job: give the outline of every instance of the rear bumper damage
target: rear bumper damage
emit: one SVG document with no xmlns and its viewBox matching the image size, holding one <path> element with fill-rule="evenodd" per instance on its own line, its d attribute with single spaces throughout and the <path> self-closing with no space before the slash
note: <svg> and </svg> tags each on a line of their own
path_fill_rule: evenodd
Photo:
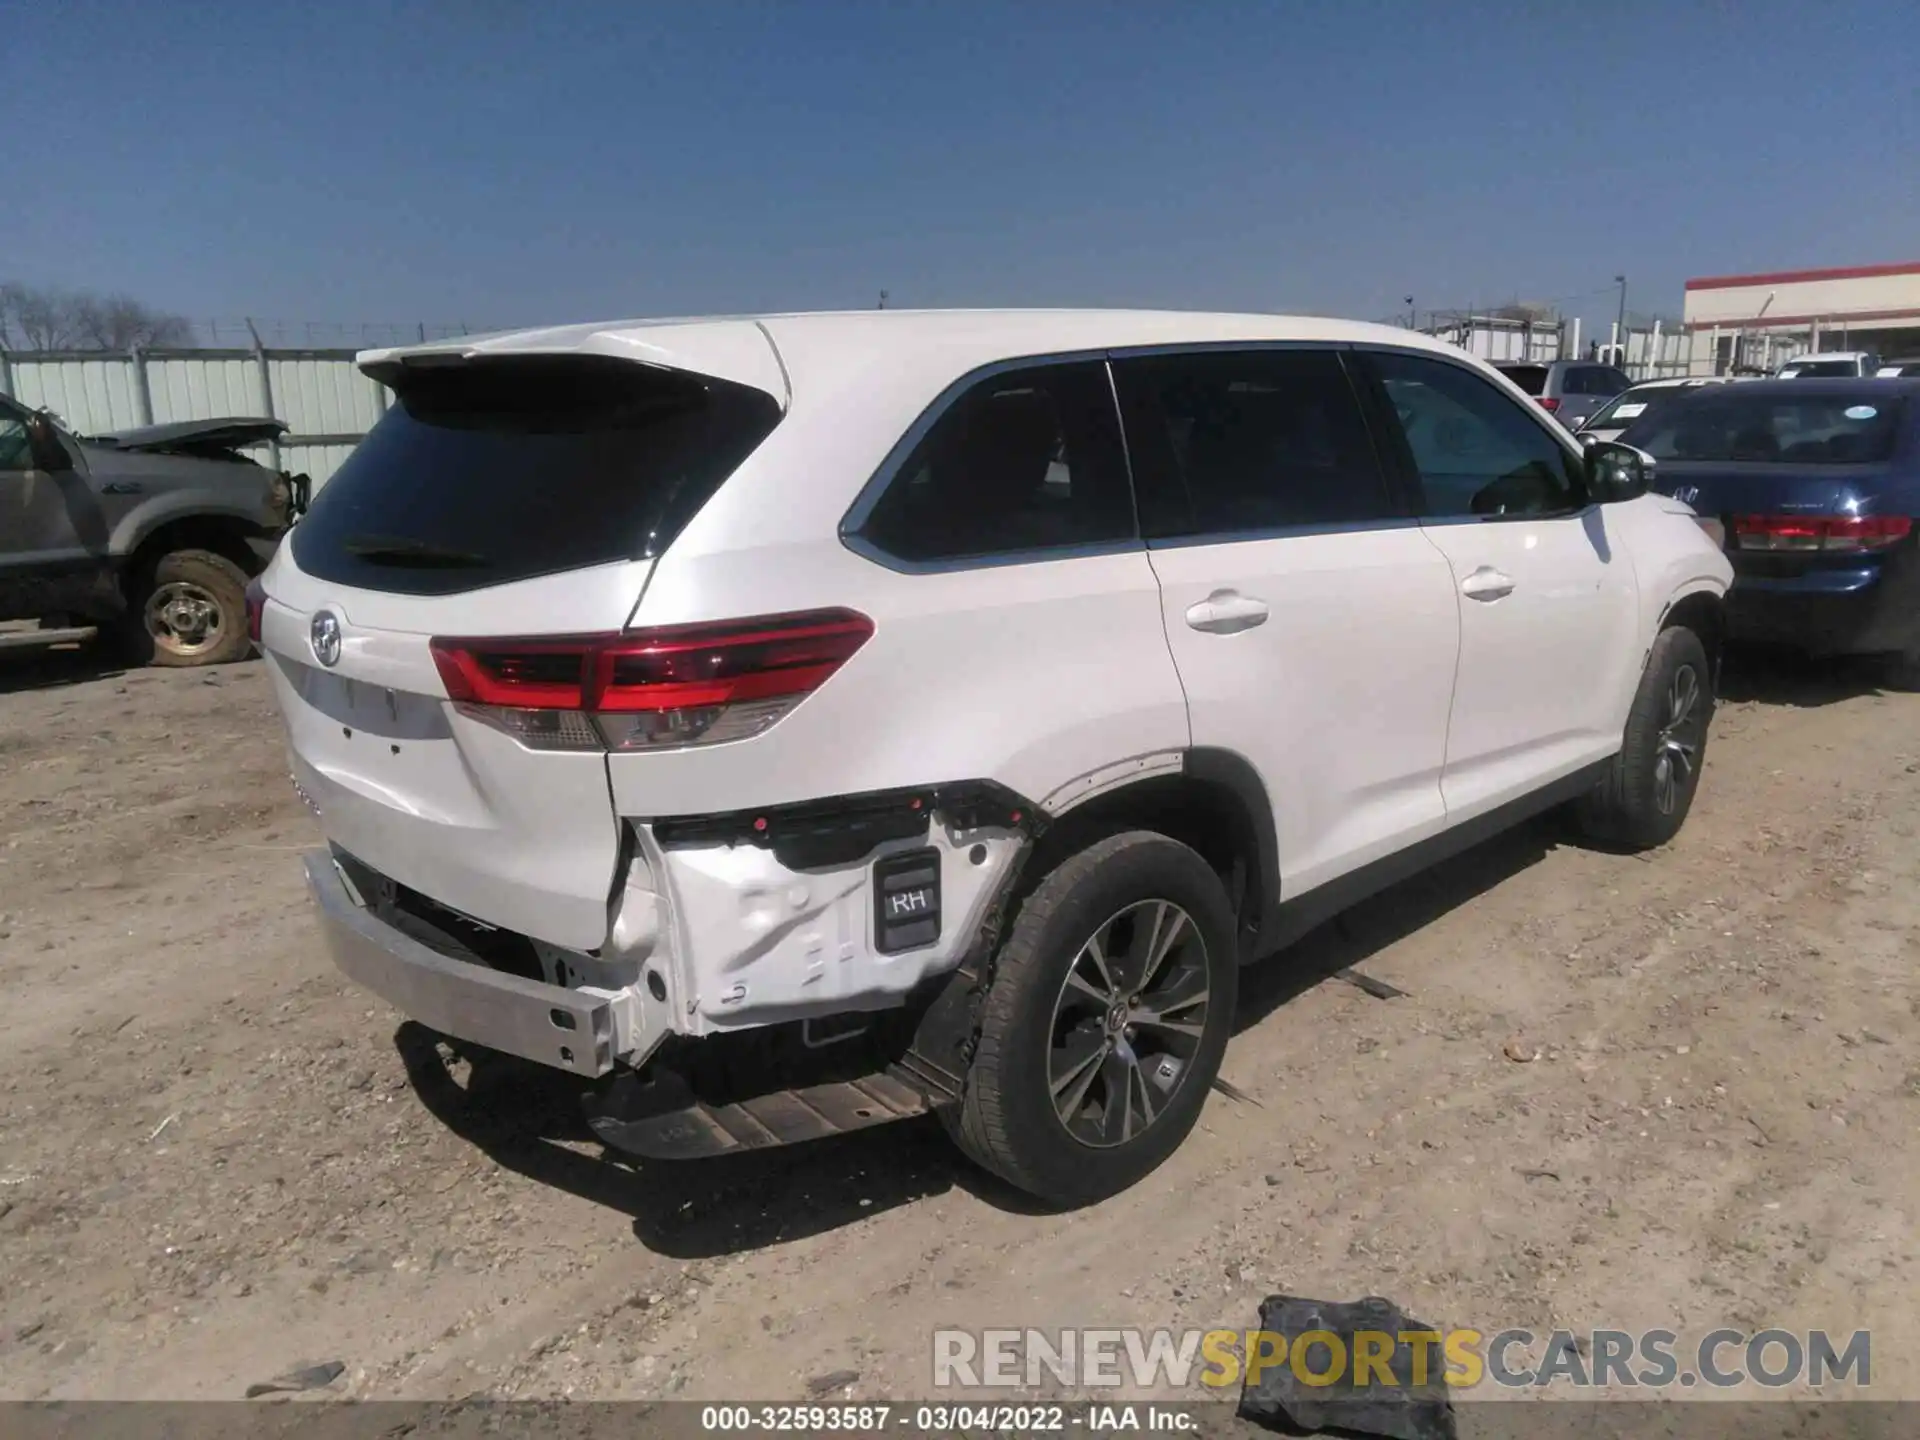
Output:
<svg viewBox="0 0 1920 1440">
<path fill-rule="evenodd" d="M 489 926 L 383 877 L 338 847 L 309 854 L 305 867 L 329 948 L 341 971 L 432 1031 L 596 1081 L 587 1101 L 590 1125 L 607 1145 L 655 1158 L 681 1158 L 802 1141 L 903 1118 L 958 1099 L 967 1017 L 976 942 L 990 935 L 1037 820 L 1030 806 L 996 787 L 968 784 L 758 813 L 629 826 L 622 881 L 610 899 L 607 942 L 595 951 L 569 950 Z"/>
<path fill-rule="evenodd" d="M 608 1074 L 615 1062 L 612 1006 L 605 998 L 495 970 L 483 964 L 456 957 L 397 927 L 384 913 L 378 897 L 365 895 L 350 877 L 353 869 L 330 851 L 320 849 L 305 856 L 305 868 L 326 943 L 340 971 L 431 1029 L 590 1079 Z"/>
</svg>

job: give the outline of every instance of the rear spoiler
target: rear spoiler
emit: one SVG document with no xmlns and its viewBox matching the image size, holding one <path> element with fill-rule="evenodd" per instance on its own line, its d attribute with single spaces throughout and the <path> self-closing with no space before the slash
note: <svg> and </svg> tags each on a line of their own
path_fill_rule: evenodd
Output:
<svg viewBox="0 0 1920 1440">
<path fill-rule="evenodd" d="M 760 322 L 732 317 L 697 320 L 621 322 L 609 325 L 581 325 L 360 351 L 355 361 L 367 376 L 397 391 L 404 389 L 409 374 L 476 363 L 563 357 L 599 357 L 744 385 L 774 396 L 784 410 L 791 405 L 791 389 L 785 367 L 769 329 Z"/>
</svg>

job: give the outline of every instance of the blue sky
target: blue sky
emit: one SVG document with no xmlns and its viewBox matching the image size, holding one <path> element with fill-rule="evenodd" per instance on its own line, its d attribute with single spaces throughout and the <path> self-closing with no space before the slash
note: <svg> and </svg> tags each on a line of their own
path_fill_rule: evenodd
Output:
<svg viewBox="0 0 1920 1440">
<path fill-rule="evenodd" d="M 8 202 L 0 211 L 0 278 L 124 291 L 194 317 L 503 324 L 631 315 L 871 305 L 882 286 L 903 305 L 1132 304 L 1386 316 L 1399 310 L 1538 298 L 1611 319 L 1616 272 L 1628 274 L 1632 307 L 1676 314 L 1687 275 L 1920 259 L 1920 5 L 1865 3 L 1409 0 L 949 3 L 507 4 L 50 4 L 13 0 L 4 27 Z"/>
</svg>

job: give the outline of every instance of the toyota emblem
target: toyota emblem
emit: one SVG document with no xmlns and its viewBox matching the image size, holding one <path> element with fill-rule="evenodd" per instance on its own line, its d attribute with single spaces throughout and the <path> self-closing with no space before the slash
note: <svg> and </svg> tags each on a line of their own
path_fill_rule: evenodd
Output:
<svg viewBox="0 0 1920 1440">
<path fill-rule="evenodd" d="M 341 656 L 342 646 L 341 626 L 337 616 L 330 611 L 322 610 L 314 615 L 310 628 L 310 642 L 314 655 L 321 665 L 331 668 L 337 664 Z"/>
</svg>

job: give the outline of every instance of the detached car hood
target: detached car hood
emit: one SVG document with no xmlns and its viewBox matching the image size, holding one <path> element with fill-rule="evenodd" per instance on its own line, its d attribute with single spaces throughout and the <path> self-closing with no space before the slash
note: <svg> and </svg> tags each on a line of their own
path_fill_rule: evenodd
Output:
<svg viewBox="0 0 1920 1440">
<path fill-rule="evenodd" d="M 111 435 L 90 437 L 85 444 L 123 451 L 193 455 L 215 454 L 276 439 L 289 429 L 285 422 L 269 418 L 224 418 L 181 422 L 123 430 Z"/>
</svg>

